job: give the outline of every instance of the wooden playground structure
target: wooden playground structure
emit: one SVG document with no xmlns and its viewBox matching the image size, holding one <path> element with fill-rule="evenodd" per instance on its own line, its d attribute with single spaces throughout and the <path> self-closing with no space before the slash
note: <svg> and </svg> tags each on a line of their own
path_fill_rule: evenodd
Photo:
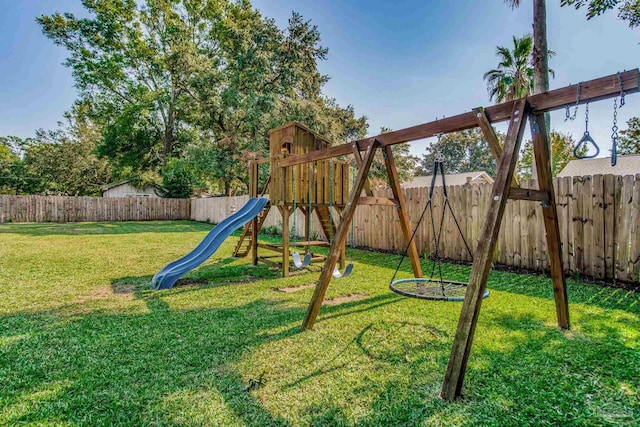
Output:
<svg viewBox="0 0 640 427">
<path fill-rule="evenodd" d="M 441 392 L 443 399 L 452 400 L 461 396 L 466 368 L 471 349 L 507 199 L 536 201 L 542 204 L 558 326 L 568 330 L 570 323 L 566 287 L 561 256 L 561 245 L 550 161 L 550 144 L 544 113 L 576 105 L 622 96 L 639 91 L 639 69 L 634 69 L 520 99 L 403 129 L 345 144 L 330 146 L 328 141 L 297 122 L 271 131 L 270 157 L 250 162 L 250 196 L 255 197 L 269 193 L 270 201 L 262 215 L 245 227 L 235 252 L 238 257 L 252 253 L 253 264 L 262 261 L 281 266 L 284 275 L 289 275 L 290 255 L 289 216 L 298 208 L 305 214 L 305 240 L 294 244 L 309 250 L 313 245 L 330 244 L 328 256 L 312 255 L 313 260 L 325 262 L 302 325 L 303 330 L 311 329 L 314 325 L 331 279 L 337 266 L 345 267 L 345 246 L 351 220 L 359 204 L 376 204 L 396 207 L 414 276 L 422 278 L 419 254 L 411 238 L 412 231 L 392 152 L 393 145 L 477 127 L 481 129 L 498 166 L 485 221 L 477 247 L 474 252 L 474 260 Z M 539 185 L 538 189 L 520 188 L 514 178 L 516 165 L 527 122 L 530 126 Z M 283 241 L 280 246 L 257 243 L 258 232 L 270 207 L 275 205 L 283 215 Z M 374 197 L 368 182 L 368 173 L 377 150 L 382 151 L 393 198 Z M 308 220 L 314 211 L 321 224 L 327 242 L 310 241 Z M 357 165 L 357 173 L 351 185 L 348 163 L 331 159 L 353 154 Z M 508 131 L 502 145 L 491 124 L 508 120 Z M 270 163 L 270 176 L 260 190 L 258 184 L 259 164 Z M 259 256 L 258 248 L 277 252 L 282 261 L 274 264 L 273 257 Z M 340 217 L 334 222 L 331 216 L 332 206 Z"/>
<path fill-rule="evenodd" d="M 278 167 L 277 162 L 293 155 L 302 155 L 329 148 L 330 142 L 301 123 L 292 122 L 270 131 L 270 157 L 250 162 L 250 184 L 249 193 L 251 197 L 266 196 L 268 191 L 269 202 L 256 221 L 251 222 L 245 226 L 232 255 L 239 257 L 247 256 L 251 252 L 254 265 L 261 261 L 281 269 L 285 277 L 290 274 L 292 250 L 302 248 L 311 255 L 310 262 L 324 262 L 327 257 L 310 252 L 313 246 L 329 246 L 336 232 L 335 219 L 331 213 L 333 207 L 339 215 L 343 212 L 350 190 L 350 163 L 342 161 L 326 160 L 283 168 Z M 282 218 L 282 244 L 260 243 L 252 237 L 257 235 L 272 207 L 278 208 Z M 295 235 L 299 229 L 296 224 L 293 237 L 290 231 L 290 218 L 298 209 L 304 214 L 304 241 L 298 241 Z M 326 240 L 311 240 L 311 217 L 316 216 Z M 270 173 L 259 191 L 259 169 L 260 164 L 269 164 Z M 345 247 L 343 243 L 339 258 L 340 268 L 344 268 L 345 260 Z M 271 254 L 259 254 L 259 249 L 267 250 Z"/>
</svg>

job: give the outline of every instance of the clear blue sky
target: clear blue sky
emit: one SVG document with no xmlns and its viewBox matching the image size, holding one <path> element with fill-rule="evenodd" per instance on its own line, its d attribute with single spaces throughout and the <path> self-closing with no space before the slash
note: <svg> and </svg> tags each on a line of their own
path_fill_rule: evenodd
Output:
<svg viewBox="0 0 640 427">
<path fill-rule="evenodd" d="M 382 125 L 397 129 L 470 110 L 475 107 L 490 104 L 482 74 L 497 65 L 495 50 L 496 45 L 510 46 L 513 34 L 520 36 L 531 31 L 531 1 L 525 0 L 519 9 L 512 10 L 500 0 L 469 1 L 455 0 L 366 0 L 297 0 L 254 0 L 253 4 L 266 16 L 274 18 L 283 27 L 293 8 L 318 25 L 324 46 L 329 48 L 328 60 L 320 65 L 321 71 L 331 77 L 324 92 L 344 105 L 352 103 L 358 115 L 367 115 L 370 123 L 370 134 L 376 134 Z M 36 128 L 53 128 L 76 97 L 69 69 L 63 67 L 66 52 L 44 37 L 34 20 L 36 16 L 61 11 L 82 12 L 80 0 L 0 0 L 0 94 L 0 135 L 32 136 Z M 553 88 L 640 66 L 640 32 L 617 20 L 614 12 L 587 22 L 582 11 L 559 7 L 560 1 L 548 0 L 548 22 L 549 46 L 557 53 L 550 63 L 557 76 L 550 82 Z M 613 101 L 606 100 L 590 105 L 591 133 L 607 155 L 610 146 Z M 554 113 L 552 121 L 554 129 L 571 132 L 578 140 L 583 132 L 584 107 L 581 107 L 577 121 L 564 123 L 564 111 Z M 640 95 L 630 95 L 619 115 L 619 126 L 624 129 L 627 118 L 640 114 Z M 427 142 L 412 145 L 412 151 L 417 154 L 423 152 Z"/>
</svg>

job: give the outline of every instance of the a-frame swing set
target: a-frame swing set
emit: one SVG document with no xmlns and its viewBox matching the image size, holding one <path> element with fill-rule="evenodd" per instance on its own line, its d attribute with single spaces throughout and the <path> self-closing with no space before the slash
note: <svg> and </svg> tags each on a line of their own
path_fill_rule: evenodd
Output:
<svg viewBox="0 0 640 427">
<path fill-rule="evenodd" d="M 319 258 L 324 264 L 302 325 L 303 331 L 313 328 L 328 287 L 338 263 L 344 264 L 345 243 L 356 208 L 359 204 L 396 206 L 414 277 L 423 278 L 419 255 L 412 239 L 412 230 L 392 151 L 392 146 L 448 133 L 479 127 L 498 165 L 487 212 L 478 243 L 444 380 L 441 395 L 444 399 L 451 400 L 461 396 L 464 377 L 483 298 L 486 294 L 489 273 L 507 200 L 527 200 L 541 202 L 542 208 L 558 326 L 567 330 L 570 326 L 567 295 L 560 249 L 561 245 L 550 161 L 550 143 L 544 116 L 546 112 L 609 98 L 615 98 L 639 91 L 639 69 L 634 69 L 516 100 L 399 130 L 342 145 L 318 147 L 298 153 L 289 148 L 284 154 L 250 162 L 250 194 L 258 197 L 258 165 L 269 161 L 271 166 L 270 196 L 271 204 L 276 204 L 283 214 L 283 245 L 277 249 L 284 255 L 281 265 L 285 276 L 289 270 L 288 222 L 291 211 L 287 196 L 287 177 L 291 176 L 291 169 L 315 162 L 321 162 L 342 156 L 354 155 L 358 168 L 354 183 L 350 187 L 343 178 L 339 187 L 342 191 L 340 201 L 334 205 L 340 217 L 336 230 L 332 227 L 324 232 L 331 241 L 328 256 Z M 515 168 L 527 121 L 530 127 L 538 178 L 538 189 L 518 188 L 515 176 Z M 393 198 L 374 197 L 369 187 L 367 176 L 377 150 L 382 151 Z M 500 144 L 491 124 L 508 120 L 508 129 L 504 144 Z M 310 216 L 313 209 L 322 224 L 328 209 L 310 206 L 304 213 Z M 251 238 L 250 245 L 254 264 L 259 261 L 257 239 Z M 249 235 L 258 236 L 261 218 L 251 222 Z M 319 174 L 307 177 L 307 183 L 322 181 Z M 307 250 L 312 243 L 306 229 Z M 348 166 L 343 165 L 342 176 L 348 175 Z M 319 194 L 315 196 L 315 203 L 322 199 Z"/>
</svg>

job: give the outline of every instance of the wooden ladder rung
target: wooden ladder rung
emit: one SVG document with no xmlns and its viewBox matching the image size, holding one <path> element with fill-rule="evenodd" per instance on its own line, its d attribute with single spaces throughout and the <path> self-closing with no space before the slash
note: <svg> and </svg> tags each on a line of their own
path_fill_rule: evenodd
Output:
<svg viewBox="0 0 640 427">
<path fill-rule="evenodd" d="M 312 240 L 314 241 L 302 241 L 290 243 L 291 245 L 299 247 L 310 246 L 330 246 L 329 242 L 317 240 Z"/>
</svg>

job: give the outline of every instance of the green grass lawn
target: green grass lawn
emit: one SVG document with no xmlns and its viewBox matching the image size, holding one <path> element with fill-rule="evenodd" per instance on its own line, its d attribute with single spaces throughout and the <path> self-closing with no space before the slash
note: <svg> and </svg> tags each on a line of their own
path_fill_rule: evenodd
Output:
<svg viewBox="0 0 640 427">
<path fill-rule="evenodd" d="M 397 256 L 353 250 L 355 269 L 351 277 L 332 281 L 327 298 L 366 293 L 364 299 L 323 307 L 314 331 L 300 333 L 300 325 L 313 289 L 308 287 L 288 294 L 274 289 L 314 283 L 318 270 L 285 278 L 265 266 L 251 266 L 248 259 L 229 258 L 238 236 L 232 238 L 209 260 L 172 291 L 151 292 L 148 288 L 152 275 L 170 261 L 192 249 L 209 229 L 209 225 L 183 221 L 173 222 L 77 224 L 0 224 L 0 425 L 174 425 L 178 426 L 347 425 L 369 426 L 426 425 L 634 425 L 640 418 L 640 295 L 570 280 L 568 287 L 573 331 L 558 330 L 549 278 L 492 271 L 489 284 L 491 296 L 484 301 L 466 377 L 464 402 L 448 403 L 438 398 L 461 304 L 404 299 L 386 288 L 397 261 Z M 454 265 L 445 267 L 447 277 L 465 281 L 470 267 Z"/>
</svg>

